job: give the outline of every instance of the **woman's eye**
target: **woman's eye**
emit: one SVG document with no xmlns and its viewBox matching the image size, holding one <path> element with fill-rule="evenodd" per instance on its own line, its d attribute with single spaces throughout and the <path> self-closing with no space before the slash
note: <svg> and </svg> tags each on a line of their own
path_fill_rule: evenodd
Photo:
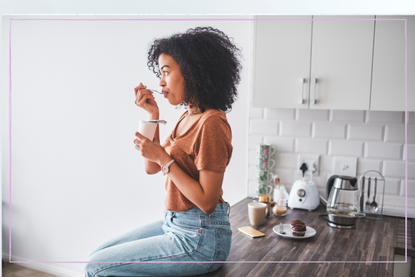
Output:
<svg viewBox="0 0 415 277">
<path fill-rule="evenodd" d="M 168 75 L 168 72 L 167 71 L 163 71 L 163 75 L 166 76 Z"/>
</svg>

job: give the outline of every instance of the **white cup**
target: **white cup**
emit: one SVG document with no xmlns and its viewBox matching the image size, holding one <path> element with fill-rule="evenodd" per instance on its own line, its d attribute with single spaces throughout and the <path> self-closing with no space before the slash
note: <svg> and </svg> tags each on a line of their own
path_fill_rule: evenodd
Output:
<svg viewBox="0 0 415 277">
<path fill-rule="evenodd" d="M 149 139 L 149 140 L 153 141 L 154 136 L 158 123 L 141 120 L 140 122 L 139 120 L 139 125 L 138 132 Z"/>
<path fill-rule="evenodd" d="M 253 202 L 248 204 L 248 213 L 250 224 L 255 226 L 259 226 L 263 224 L 265 220 L 265 218 L 268 212 L 268 208 L 267 204 L 260 202 Z"/>
</svg>

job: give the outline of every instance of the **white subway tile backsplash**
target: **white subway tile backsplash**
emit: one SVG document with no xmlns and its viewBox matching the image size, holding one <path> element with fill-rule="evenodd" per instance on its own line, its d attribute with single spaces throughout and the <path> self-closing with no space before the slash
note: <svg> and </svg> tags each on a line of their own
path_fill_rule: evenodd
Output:
<svg viewBox="0 0 415 277">
<path fill-rule="evenodd" d="M 334 164 L 334 157 L 322 155 L 321 157 L 320 155 L 320 176 L 323 171 L 333 172 Z"/>
<path fill-rule="evenodd" d="M 363 154 L 363 148 L 364 142 L 352 141 L 347 141 L 331 140 L 329 144 L 329 155 L 333 156 L 334 155 L 340 155 L 357 157 L 357 158 L 362 156 Z"/>
<path fill-rule="evenodd" d="M 367 118 L 366 122 L 372 122 L 391 123 L 404 123 L 404 112 L 378 111 L 367 111 Z"/>
<path fill-rule="evenodd" d="M 410 143 L 415 143 L 415 124 L 408 124 L 407 127 L 407 142 Z"/>
<path fill-rule="evenodd" d="M 407 162 L 407 178 L 410 179 L 415 179 L 415 162 Z"/>
<path fill-rule="evenodd" d="M 346 137 L 346 130 L 347 124 L 345 123 L 331 123 L 315 122 L 313 125 L 313 138 L 326 138 L 345 139 Z"/>
<path fill-rule="evenodd" d="M 278 135 L 278 121 L 270 120 L 265 120 L 251 119 L 250 122 L 250 133 L 253 134 L 267 134 Z"/>
<path fill-rule="evenodd" d="M 277 168 L 276 169 L 272 171 L 276 174 L 277 174 L 280 179 L 280 183 L 284 185 L 287 189 L 288 194 L 292 185 L 295 180 L 298 179 L 298 175 L 294 177 L 294 172 L 293 170 Z"/>
<path fill-rule="evenodd" d="M 391 159 L 402 159 L 403 149 L 403 144 L 389 143 L 367 142 L 365 148 L 365 158 L 370 158 Z"/>
<path fill-rule="evenodd" d="M 385 128 L 385 142 L 395 142 L 404 143 L 405 141 L 405 128 L 404 124 L 395 125 L 391 125 L 387 124 Z"/>
<path fill-rule="evenodd" d="M 255 165 L 249 165 L 248 168 L 248 180 L 252 181 L 256 181 L 257 178 L 256 167 Z"/>
<path fill-rule="evenodd" d="M 356 124 L 349 124 L 348 129 L 348 133 L 347 138 L 350 140 L 374 140 L 383 141 L 384 127 L 383 125 Z"/>
<path fill-rule="evenodd" d="M 407 144 L 407 160 L 409 161 L 413 161 L 411 162 L 415 161 L 415 144 Z"/>
<path fill-rule="evenodd" d="M 328 175 L 323 173 L 320 173 L 320 176 L 313 176 L 313 180 L 315 183 L 317 187 L 323 189 L 324 187 L 324 191 L 325 193 L 326 185 L 327 181 L 329 177 L 325 177 Z M 330 176 L 334 175 L 330 173 Z M 308 178 L 310 179 L 309 175 Z M 300 177 L 302 176 L 300 175 L 299 175 Z M 324 194 L 323 194 L 324 196 L 326 195 Z"/>
<path fill-rule="evenodd" d="M 250 107 L 249 112 L 249 118 L 252 119 L 262 119 L 263 117 L 263 108 Z"/>
<path fill-rule="evenodd" d="M 262 144 L 263 142 L 263 138 L 262 136 L 254 135 L 250 135 L 249 137 L 248 144 L 249 149 L 256 149 L 257 144 Z"/>
<path fill-rule="evenodd" d="M 295 118 L 295 109 L 281 109 L 265 108 L 264 111 L 266 120 L 267 119 L 286 120 L 294 120 Z"/>
<path fill-rule="evenodd" d="M 338 110 L 331 110 L 331 121 L 337 121 L 356 122 L 361 122 L 363 123 L 365 119 L 365 111 L 358 111 Z"/>
<path fill-rule="evenodd" d="M 256 150 L 251 149 L 250 148 L 249 153 L 248 165 L 253 166 L 251 165 L 256 166 L 257 157 Z"/>
<path fill-rule="evenodd" d="M 296 139 L 296 153 L 314 153 L 324 155 L 327 153 L 328 149 L 328 140 L 322 139 Z"/>
<path fill-rule="evenodd" d="M 295 122 L 284 121 L 280 122 L 280 136 L 284 136 L 285 137 L 289 136 L 294 137 L 311 137 L 311 128 L 312 124 L 309 122 Z"/>
<path fill-rule="evenodd" d="M 385 194 L 390 195 L 397 196 L 401 195 L 402 196 L 400 193 L 401 189 L 401 179 L 386 178 L 385 176 L 386 180 L 385 181 Z M 378 182 L 377 194 L 382 192 L 383 188 L 380 187 L 381 184 L 383 187 L 383 182 Z"/>
<path fill-rule="evenodd" d="M 384 161 L 383 164 L 383 169 L 382 171 L 385 178 L 390 177 L 405 178 L 405 162 L 401 161 Z"/>
<path fill-rule="evenodd" d="M 271 144 L 277 148 L 276 154 L 271 157 L 277 162 L 270 172 L 278 175 L 289 193 L 293 182 L 301 178 L 298 168 L 298 162 L 299 154 L 311 153 L 320 155 L 320 161 L 319 176 L 313 176 L 321 194 L 325 195 L 325 188 L 328 178 L 334 174 L 334 158 L 341 156 L 357 158 L 357 177 L 369 170 L 375 170 L 380 172 L 386 177 L 384 207 L 391 209 L 404 209 L 405 201 L 405 169 L 404 150 L 405 116 L 404 112 L 381 112 L 361 111 L 274 109 L 250 107 L 250 131 L 248 148 L 248 195 L 253 197 L 256 193 L 256 145 L 262 143 Z M 408 123 L 407 127 L 408 137 L 408 209 L 415 209 L 415 112 L 408 112 Z M 383 185 L 382 181 L 378 182 L 378 186 Z M 378 191 L 383 190 L 379 186 Z"/>
<path fill-rule="evenodd" d="M 254 197 L 256 196 L 256 192 L 257 184 L 255 181 L 249 181 L 248 184 L 248 197 Z"/>
<path fill-rule="evenodd" d="M 362 159 L 358 159 L 357 164 L 357 174 L 360 175 L 369 170 L 373 170 L 381 172 L 382 168 L 382 160 L 378 160 Z"/>
<path fill-rule="evenodd" d="M 408 197 L 415 197 L 415 180 L 408 180 L 407 183 L 407 189 Z M 405 194 L 405 180 L 402 180 L 401 183 L 401 185 L 403 193 L 400 195 L 404 196 Z"/>
<path fill-rule="evenodd" d="M 303 120 L 310 121 L 328 121 L 329 119 L 330 114 L 329 110 L 315 110 L 301 109 L 297 109 L 297 114 L 296 119 L 298 120 L 305 121 Z"/>
<path fill-rule="evenodd" d="M 266 142 L 264 143 L 270 144 L 276 147 L 277 154 L 283 152 L 294 152 L 295 140 L 296 139 L 290 138 L 274 137 L 270 136 L 266 136 L 264 141 Z"/>
<path fill-rule="evenodd" d="M 296 154 L 279 153 L 276 157 L 275 156 L 276 166 L 274 167 L 276 170 L 281 169 L 288 169 L 297 170 L 298 164 L 298 155 Z"/>
<path fill-rule="evenodd" d="M 402 212 L 403 215 L 405 211 L 405 201 L 401 199 L 403 198 L 401 196 L 397 196 L 387 195 L 384 200 L 384 210 L 387 209 L 393 209 L 393 210 Z M 408 201 L 408 208 L 410 208 L 409 202 L 409 198 Z"/>
</svg>

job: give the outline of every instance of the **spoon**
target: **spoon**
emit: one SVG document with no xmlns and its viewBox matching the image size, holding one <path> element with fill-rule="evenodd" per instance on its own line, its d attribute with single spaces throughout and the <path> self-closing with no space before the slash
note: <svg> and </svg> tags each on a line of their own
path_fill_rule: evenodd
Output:
<svg viewBox="0 0 415 277">
<path fill-rule="evenodd" d="M 280 223 L 280 232 L 281 234 L 285 234 L 285 232 L 283 230 L 283 226 L 281 221 Z"/>
<path fill-rule="evenodd" d="M 376 195 L 377 183 L 377 178 L 375 178 L 375 188 L 374 192 L 373 201 L 370 205 L 370 210 L 372 213 L 376 213 L 378 209 L 378 205 L 375 200 Z"/>
<path fill-rule="evenodd" d="M 370 195 L 370 191 L 371 177 L 369 177 L 368 180 L 367 198 L 367 200 L 365 204 L 365 210 L 369 210 L 370 206 L 370 204 L 371 204 L 369 199 Z"/>
<path fill-rule="evenodd" d="M 157 90 L 152 89 L 148 89 L 148 90 L 161 94 L 162 94 L 164 93 Z"/>
</svg>

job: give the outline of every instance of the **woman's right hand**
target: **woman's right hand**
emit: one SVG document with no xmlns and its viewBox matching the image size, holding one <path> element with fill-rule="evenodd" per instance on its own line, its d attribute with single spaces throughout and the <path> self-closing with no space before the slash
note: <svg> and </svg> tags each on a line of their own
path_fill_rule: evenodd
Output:
<svg viewBox="0 0 415 277">
<path fill-rule="evenodd" d="M 151 91 L 145 88 L 148 88 L 141 83 L 140 84 L 140 85 L 135 88 L 135 95 L 136 97 L 135 104 L 149 113 L 151 117 L 156 116 L 158 116 L 159 112 L 159 109 L 152 91 Z"/>
</svg>

